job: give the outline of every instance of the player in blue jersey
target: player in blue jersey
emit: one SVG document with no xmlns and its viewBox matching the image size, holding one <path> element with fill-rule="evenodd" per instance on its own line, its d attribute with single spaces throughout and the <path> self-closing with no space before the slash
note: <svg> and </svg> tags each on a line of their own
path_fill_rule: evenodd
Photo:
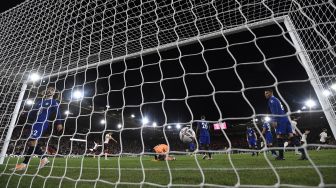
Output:
<svg viewBox="0 0 336 188">
<path fill-rule="evenodd" d="M 199 136 L 199 144 L 202 150 L 209 150 L 210 144 L 210 135 L 209 128 L 210 128 L 208 123 L 206 122 L 204 114 L 201 118 L 201 121 L 197 123 L 196 136 L 200 131 Z M 209 158 L 207 159 L 212 159 L 211 153 L 209 152 L 205 152 L 203 158 L 204 159 Z"/>
<path fill-rule="evenodd" d="M 39 139 L 43 134 L 48 129 L 50 120 L 53 123 L 52 117 L 56 116 L 55 123 L 57 131 L 61 131 L 63 128 L 61 118 L 61 112 L 59 107 L 59 103 L 52 97 L 55 95 L 55 88 L 49 85 L 43 94 L 43 98 L 36 101 L 32 109 L 28 114 L 28 118 L 35 119 L 31 129 L 31 133 L 28 142 L 28 149 L 25 156 L 23 163 L 16 165 L 14 169 L 15 171 L 25 170 L 30 159 L 32 154 L 36 154 L 42 157 L 41 158 L 39 168 L 43 168 L 47 164 L 49 163 L 48 159 L 43 154 L 41 147 L 38 143 Z"/>
<path fill-rule="evenodd" d="M 273 136 L 271 131 L 271 127 L 269 122 L 265 121 L 262 127 L 262 136 L 263 134 L 266 142 L 267 147 L 272 147 L 273 145 Z M 271 150 L 272 155 L 276 157 L 277 157 L 277 155 L 275 151 L 273 150 Z"/>
<path fill-rule="evenodd" d="M 265 94 L 266 99 L 268 100 L 268 104 L 269 110 L 270 110 L 272 115 L 276 115 L 271 118 L 271 123 L 272 125 L 275 129 L 277 139 L 278 147 L 282 148 L 284 147 L 285 137 L 288 136 L 288 139 L 292 142 L 290 143 L 295 144 L 295 142 L 293 139 L 293 134 L 291 124 L 281 103 L 280 100 L 273 95 L 273 90 L 271 89 L 266 89 L 264 94 Z M 279 154 L 276 160 L 284 160 L 284 150 L 280 148 L 279 153 Z"/>
<path fill-rule="evenodd" d="M 247 126 L 246 137 L 249 147 L 249 148 L 254 149 L 258 149 L 257 146 L 257 136 L 253 128 L 249 126 Z M 252 152 L 252 156 L 254 156 L 256 152 Z M 258 156 L 258 153 L 257 154 Z"/>
</svg>

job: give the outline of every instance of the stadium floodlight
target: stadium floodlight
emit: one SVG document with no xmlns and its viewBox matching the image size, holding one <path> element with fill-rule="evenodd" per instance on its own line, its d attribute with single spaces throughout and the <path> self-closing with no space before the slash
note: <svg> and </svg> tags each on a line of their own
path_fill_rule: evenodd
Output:
<svg viewBox="0 0 336 188">
<path fill-rule="evenodd" d="M 328 90 L 323 90 L 323 92 L 322 92 L 325 97 L 327 97 L 331 95 L 331 92 Z"/>
<path fill-rule="evenodd" d="M 40 80 L 41 76 L 37 73 L 34 73 L 30 74 L 28 78 L 29 80 L 30 81 L 35 82 L 39 80 Z"/>
<path fill-rule="evenodd" d="M 106 105 L 106 108 L 109 109 L 110 107 L 110 105 Z"/>
<path fill-rule="evenodd" d="M 73 92 L 72 96 L 73 98 L 78 100 L 83 98 L 83 93 L 81 91 L 77 90 Z"/>
<path fill-rule="evenodd" d="M 28 99 L 27 101 L 26 99 L 26 105 L 30 105 L 29 106 L 34 104 L 34 101 L 32 99 Z"/>
<path fill-rule="evenodd" d="M 157 127 L 157 123 L 155 122 L 153 122 L 152 126 L 155 127 Z"/>
<path fill-rule="evenodd" d="M 119 129 L 122 128 L 122 124 L 120 122 L 117 126 Z"/>
<path fill-rule="evenodd" d="M 168 124 L 167 129 L 171 129 L 172 128 L 170 124 L 169 126 Z"/>
<path fill-rule="evenodd" d="M 107 122 L 105 120 L 101 120 L 100 123 L 101 124 L 103 125 Z"/>
<path fill-rule="evenodd" d="M 265 122 L 270 122 L 271 120 L 272 119 L 268 116 L 267 116 L 264 118 Z"/>
<path fill-rule="evenodd" d="M 310 99 L 308 99 L 305 103 L 306 106 L 310 108 L 312 108 L 316 106 L 316 102 L 314 100 Z"/>
<path fill-rule="evenodd" d="M 308 108 L 305 106 L 304 106 L 300 109 L 305 110 Z"/>
<path fill-rule="evenodd" d="M 297 110 L 298 114 L 299 113 L 303 112 L 301 110 Z"/>
<path fill-rule="evenodd" d="M 258 122 L 258 118 L 256 118 L 252 120 L 256 121 L 254 122 Z"/>
<path fill-rule="evenodd" d="M 329 87 L 335 91 L 336 91 L 336 83 L 333 84 Z"/>
<path fill-rule="evenodd" d="M 135 118 L 135 115 L 133 114 L 131 114 L 131 118 Z"/>
<path fill-rule="evenodd" d="M 149 123 L 149 121 L 147 117 L 144 117 L 142 120 L 142 124 L 144 125 L 148 123 Z"/>
<path fill-rule="evenodd" d="M 70 113 L 69 109 L 68 111 L 67 109 L 64 113 L 65 115 L 69 115 Z"/>
<path fill-rule="evenodd" d="M 176 124 L 176 128 L 179 129 L 181 128 L 181 124 L 177 123 L 179 124 Z"/>
</svg>

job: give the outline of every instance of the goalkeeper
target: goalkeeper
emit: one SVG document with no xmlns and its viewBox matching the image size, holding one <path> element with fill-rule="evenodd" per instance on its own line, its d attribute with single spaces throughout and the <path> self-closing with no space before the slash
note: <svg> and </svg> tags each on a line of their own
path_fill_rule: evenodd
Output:
<svg viewBox="0 0 336 188">
<path fill-rule="evenodd" d="M 38 143 L 39 138 L 45 133 L 49 126 L 49 122 L 52 117 L 56 114 L 56 118 L 55 122 L 57 131 L 61 131 L 63 128 L 61 118 L 61 113 L 59 103 L 53 98 L 55 94 L 55 88 L 52 86 L 48 86 L 44 93 L 42 91 L 43 98 L 36 101 L 32 109 L 28 114 L 28 118 L 34 118 L 35 120 L 32 126 L 31 131 L 28 142 L 28 149 L 25 156 L 23 163 L 17 164 L 13 170 L 18 171 L 25 170 L 33 153 L 41 156 L 40 165 L 39 163 L 39 168 L 43 168 L 47 164 L 49 163 L 48 158 L 42 154 L 44 153 L 41 148 L 41 147 Z"/>
<path fill-rule="evenodd" d="M 155 160 L 158 161 L 168 160 L 168 161 L 172 160 L 176 160 L 175 157 L 171 156 L 168 155 L 169 151 L 169 149 L 168 145 L 164 144 L 160 144 L 156 146 L 153 149 L 156 154 L 155 155 Z"/>
</svg>

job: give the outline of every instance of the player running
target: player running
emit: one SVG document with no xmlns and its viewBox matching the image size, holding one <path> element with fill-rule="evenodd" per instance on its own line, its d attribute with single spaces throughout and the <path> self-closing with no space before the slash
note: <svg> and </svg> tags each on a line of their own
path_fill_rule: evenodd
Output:
<svg viewBox="0 0 336 188">
<path fill-rule="evenodd" d="M 248 125 L 246 133 L 246 137 L 249 147 L 250 148 L 254 149 L 258 149 L 257 146 L 257 136 L 253 128 L 249 126 Z M 252 152 L 252 156 L 254 156 L 256 152 Z M 258 153 L 257 154 L 258 156 Z"/>
<path fill-rule="evenodd" d="M 175 157 L 171 156 L 168 155 L 169 151 L 169 149 L 168 145 L 164 144 L 160 144 L 156 146 L 153 149 L 156 154 L 155 153 L 155 157 L 154 160 L 159 161 L 166 160 L 170 161 L 171 160 L 176 160 Z"/>
<path fill-rule="evenodd" d="M 205 120 L 205 115 L 201 116 L 201 122 L 198 122 L 196 130 L 196 134 L 197 136 L 198 130 L 200 130 L 199 137 L 199 144 L 202 150 L 207 150 L 208 152 L 205 152 L 203 156 L 203 160 L 204 159 L 208 158 L 209 160 L 212 159 L 211 153 L 209 151 L 210 143 L 210 137 L 209 126 L 207 122 Z"/>
<path fill-rule="evenodd" d="M 272 135 L 270 123 L 265 121 L 262 127 L 262 135 L 264 135 L 266 142 L 267 147 L 272 147 L 273 145 L 273 135 Z M 277 157 L 277 155 L 275 151 L 274 150 L 270 150 L 272 154 L 272 156 Z"/>
<path fill-rule="evenodd" d="M 107 160 L 107 156 L 109 151 L 108 148 L 110 140 L 111 140 L 116 143 L 118 142 L 112 137 L 112 132 L 108 133 L 105 135 L 104 147 L 103 150 L 104 150 L 105 160 Z"/>
<path fill-rule="evenodd" d="M 291 124 L 280 101 L 280 100 L 276 98 L 273 94 L 273 90 L 271 89 L 266 89 L 264 93 L 265 97 L 268 101 L 268 106 L 270 110 L 272 115 L 278 115 L 271 118 L 271 123 L 272 125 L 275 129 L 277 139 L 278 147 L 282 148 L 280 149 L 279 150 L 279 154 L 276 160 L 284 160 L 284 140 L 287 135 L 289 140 L 292 145 L 295 145 L 295 140 L 294 140 L 292 131 Z"/>
<path fill-rule="evenodd" d="M 38 168 L 42 168 L 49 163 L 47 157 L 43 155 L 44 153 L 41 148 L 41 147 L 38 143 L 39 138 L 43 135 L 48 128 L 50 119 L 56 114 L 56 118 L 55 122 L 57 131 L 61 131 L 63 129 L 59 104 L 53 97 L 55 94 L 55 88 L 49 85 L 43 94 L 45 96 L 41 99 L 37 100 L 31 111 L 28 114 L 28 118 L 35 118 L 35 122 L 33 123 L 30 136 L 28 142 L 28 149 L 25 156 L 23 163 L 17 164 L 13 170 L 18 171 L 25 170 L 33 153 L 41 156 L 40 164 Z"/>
</svg>

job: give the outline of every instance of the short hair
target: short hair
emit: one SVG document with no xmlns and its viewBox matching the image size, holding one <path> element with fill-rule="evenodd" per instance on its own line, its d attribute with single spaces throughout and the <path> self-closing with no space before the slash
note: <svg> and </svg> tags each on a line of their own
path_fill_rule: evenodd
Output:
<svg viewBox="0 0 336 188">
<path fill-rule="evenodd" d="M 269 88 L 268 88 L 264 90 L 272 93 L 273 93 L 273 89 Z"/>
<path fill-rule="evenodd" d="M 203 115 L 202 114 L 201 119 L 205 119 L 205 115 Z"/>
</svg>

